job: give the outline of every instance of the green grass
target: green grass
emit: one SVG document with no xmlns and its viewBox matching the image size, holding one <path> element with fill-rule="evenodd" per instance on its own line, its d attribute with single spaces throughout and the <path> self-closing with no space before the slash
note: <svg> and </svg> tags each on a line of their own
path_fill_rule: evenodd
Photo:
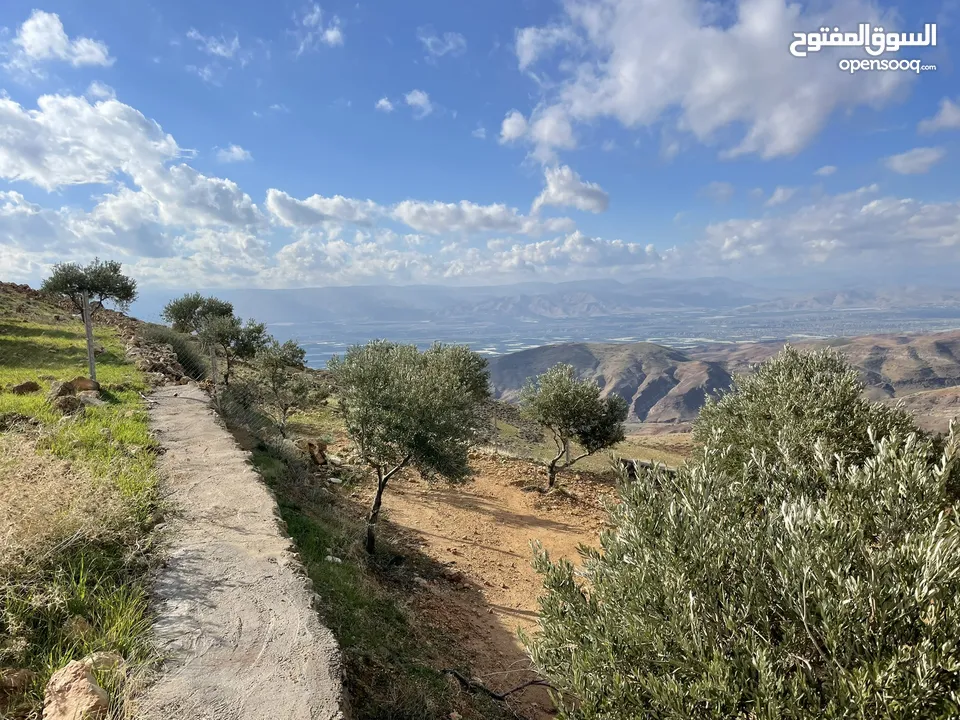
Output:
<svg viewBox="0 0 960 720">
<path fill-rule="evenodd" d="M 253 453 L 253 463 L 276 494 L 282 518 L 321 599 L 320 615 L 337 639 L 343 654 L 353 720 L 430 720 L 449 717 L 455 710 L 466 720 L 507 718 L 506 711 L 486 698 L 462 694 L 441 671 L 447 661 L 458 654 L 453 640 L 438 628 L 422 626 L 407 608 L 413 589 L 413 570 L 428 576 L 439 571 L 429 559 L 395 547 L 381 537 L 375 557 L 368 559 L 361 545 L 364 532 L 361 511 L 348 497 L 312 490 L 296 479 L 296 471 L 264 445 Z M 336 430 L 330 418 L 321 411 L 304 428 Z M 469 677 L 469 669 L 462 662 L 452 663 Z M 398 550 L 407 553 L 401 566 L 397 566 Z M 326 560 L 329 555 L 342 559 L 341 564 Z"/>
<path fill-rule="evenodd" d="M 155 454 L 140 393 L 146 390 L 141 374 L 124 359 L 122 343 L 111 328 L 96 328 L 96 343 L 105 349 L 97 358 L 97 373 L 107 405 L 86 408 L 82 414 L 66 420 L 46 402 L 45 393 L 51 382 L 87 375 L 85 336 L 81 323 L 44 324 L 4 318 L 0 320 L 0 415 L 11 413 L 34 419 L 39 426 L 34 436 L 5 432 L 7 443 L 31 443 L 55 470 L 89 478 L 88 491 L 103 502 L 92 505 L 103 514 L 88 518 L 79 534 L 74 527 L 64 526 L 65 537 L 57 537 L 59 511 L 51 511 L 43 538 L 44 548 L 56 547 L 56 553 L 24 552 L 34 549 L 31 538 L 14 538 L 11 547 L 0 548 L 6 558 L 20 558 L 20 563 L 0 563 L 0 636 L 8 639 L 0 644 L 0 665 L 32 669 L 38 677 L 26 695 L 5 710 L 12 717 L 35 717 L 48 676 L 71 660 L 99 651 L 115 651 L 136 665 L 151 656 L 145 640 L 149 628 L 147 591 L 144 582 L 149 543 L 144 541 L 157 518 Z M 41 386 L 41 392 L 19 396 L 7 392 L 8 386 L 35 379 Z M 104 686 L 119 704 L 121 679 L 103 676 Z M 7 462 L 4 472 L 16 473 L 16 465 Z"/>
</svg>

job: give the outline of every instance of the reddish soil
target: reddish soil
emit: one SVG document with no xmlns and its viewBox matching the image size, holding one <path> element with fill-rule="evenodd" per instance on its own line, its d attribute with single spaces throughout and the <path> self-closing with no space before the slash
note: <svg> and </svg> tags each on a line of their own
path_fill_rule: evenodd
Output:
<svg viewBox="0 0 960 720">
<path fill-rule="evenodd" d="M 546 494 L 540 491 L 546 480 L 544 469 L 524 461 L 478 454 L 471 459 L 476 476 L 462 485 L 430 484 L 410 472 L 390 486 L 383 502 L 390 528 L 449 570 L 440 577 L 419 579 L 413 608 L 421 618 L 454 634 L 469 661 L 474 678 L 499 694 L 536 678 L 517 636 L 517 629 L 535 629 L 542 583 L 531 565 L 531 542 L 540 541 L 553 558 L 563 557 L 579 562 L 578 545 L 596 545 L 605 517 L 602 502 L 615 494 L 612 484 L 588 473 L 572 473 L 561 477 L 562 491 Z M 532 686 L 510 696 L 509 705 L 519 716 L 533 720 L 551 717 L 553 705 L 545 688 Z"/>
</svg>

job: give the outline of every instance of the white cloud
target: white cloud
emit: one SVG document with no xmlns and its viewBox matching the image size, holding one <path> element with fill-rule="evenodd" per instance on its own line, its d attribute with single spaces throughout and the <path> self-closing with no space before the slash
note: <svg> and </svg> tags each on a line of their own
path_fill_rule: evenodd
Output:
<svg viewBox="0 0 960 720">
<path fill-rule="evenodd" d="M 115 90 L 110 86 L 95 80 L 89 85 L 85 94 L 86 96 L 95 100 L 110 100 L 116 98 Z"/>
<path fill-rule="evenodd" d="M 236 144 L 232 144 L 226 148 L 221 148 L 217 150 L 217 160 L 223 163 L 230 163 L 250 161 L 253 159 L 252 154 L 247 150 Z"/>
<path fill-rule="evenodd" d="M 948 98 L 942 98 L 938 111 L 934 117 L 922 120 L 918 126 L 918 131 L 922 133 L 931 133 L 943 130 L 960 129 L 960 101 L 955 102 Z"/>
<path fill-rule="evenodd" d="M 482 125 L 478 125 L 478 127 L 473 130 L 471 134 L 472 137 L 482 140 L 485 140 L 487 135 L 486 130 Z"/>
<path fill-rule="evenodd" d="M 906 152 L 888 157 L 884 162 L 888 168 L 899 174 L 925 174 L 946 155 L 945 149 L 938 147 L 919 147 Z"/>
<path fill-rule="evenodd" d="M 845 266 L 862 272 L 894 262 L 904 265 L 920 262 L 955 262 L 960 259 L 960 202 L 926 203 L 917 200 L 878 196 L 879 186 L 871 185 L 849 193 L 823 197 L 786 215 L 751 219 L 733 219 L 706 227 L 703 240 L 696 245 L 694 252 L 704 264 L 721 269 L 730 262 L 741 268 L 746 261 L 752 270 L 773 269 L 796 271 L 802 266 L 817 267 L 829 262 L 834 270 Z"/>
<path fill-rule="evenodd" d="M 516 110 L 511 110 L 504 118 L 501 128 L 500 143 L 504 144 L 516 141 L 524 137 L 528 130 L 528 124 L 523 114 Z"/>
<path fill-rule="evenodd" d="M 777 186 L 771 196 L 765 203 L 766 207 L 771 207 L 783 204 L 789 201 L 794 196 L 797 191 L 796 189 L 782 186 Z"/>
<path fill-rule="evenodd" d="M 836 172 L 838 168 L 832 165 L 828 165 L 820 168 L 815 172 L 815 175 L 823 177 L 827 177 L 832 175 Z"/>
<path fill-rule="evenodd" d="M 704 4 L 691 0 L 605 0 L 591 3 L 567 0 L 564 21 L 542 28 L 524 31 L 518 49 L 524 66 L 536 61 L 545 47 L 572 45 L 553 66 L 560 80 L 540 85 L 544 95 L 539 114 L 552 117 L 556 127 L 564 117 L 572 124 L 611 118 L 630 128 L 661 125 L 709 144 L 720 143 L 723 157 L 757 154 L 764 158 L 795 155 L 819 133 L 834 112 L 864 105 L 875 108 L 896 100 L 911 81 L 908 73 L 873 73 L 853 75 L 837 71 L 838 52 L 828 49 L 806 58 L 794 58 L 783 46 L 797 28 L 827 25 L 854 26 L 863 21 L 893 29 L 897 24 L 893 11 L 882 15 L 872 0 L 833 0 L 807 5 L 781 0 L 739 0 L 728 11 L 729 22 L 718 23 L 703 15 Z M 551 149 L 566 149 L 576 144 L 573 132 L 564 132 L 537 141 L 541 158 Z M 721 130 L 742 128 L 744 135 L 730 144 Z M 553 38 L 575 35 L 577 43 L 553 43 Z"/>
<path fill-rule="evenodd" d="M 6 67 L 22 70 L 30 70 L 38 63 L 55 60 L 67 62 L 75 67 L 86 66 L 111 66 L 114 62 L 114 58 L 110 57 L 106 44 L 87 37 L 69 38 L 58 15 L 35 9 L 30 17 L 21 25 L 12 41 L 13 50 Z"/>
<path fill-rule="evenodd" d="M 292 111 L 284 104 L 277 103 L 270 105 L 269 109 L 274 112 L 288 114 Z"/>
<path fill-rule="evenodd" d="M 136 176 L 181 154 L 181 150 L 172 137 L 133 108 L 115 100 L 106 100 L 93 103 L 84 97 L 45 95 L 38 98 L 36 110 L 28 110 L 8 98 L 0 99 L 0 177 L 13 181 L 26 181 L 50 191 L 63 186 L 111 182 L 120 172 Z"/>
<path fill-rule="evenodd" d="M 330 47 L 343 46 L 345 39 L 341 25 L 341 20 L 337 15 L 333 15 L 328 23 L 324 24 L 323 20 L 324 16 L 322 9 L 318 4 L 312 4 L 300 15 L 294 17 L 295 23 L 295 28 L 293 32 L 297 41 L 297 48 L 296 55 L 300 56 L 306 52 L 318 49 L 321 44 Z"/>
<path fill-rule="evenodd" d="M 342 196 L 326 197 L 314 195 L 304 200 L 297 200 L 281 190 L 270 188 L 267 193 L 266 208 L 283 224 L 290 227 L 308 227 L 333 221 L 363 224 L 369 224 L 383 212 L 382 208 L 371 200 L 364 201 L 347 198 Z"/>
<path fill-rule="evenodd" d="M 607 210 L 609 203 L 609 196 L 598 184 L 582 181 L 579 175 L 568 166 L 545 169 L 545 176 L 546 186 L 543 191 L 535 200 L 532 207 L 532 212 L 536 213 L 544 206 L 548 205 L 557 206 L 571 206 L 581 210 L 596 213 L 601 213 Z"/>
<path fill-rule="evenodd" d="M 195 41 L 199 49 L 207 54 L 226 59 L 231 59 L 241 53 L 241 48 L 238 35 L 235 34 L 231 40 L 228 40 L 224 37 L 205 36 L 192 27 L 187 34 L 187 38 Z"/>
<path fill-rule="evenodd" d="M 404 96 L 405 103 L 409 106 L 414 109 L 415 117 L 421 119 L 429 115 L 433 112 L 434 108 L 428 94 L 424 91 L 415 88 Z"/>
<path fill-rule="evenodd" d="M 375 109 L 382 112 L 389 113 L 394 110 L 394 106 L 392 102 L 386 97 L 381 97 L 375 105 Z"/>
<path fill-rule="evenodd" d="M 731 183 L 718 181 L 713 181 L 704 187 L 701 192 L 704 196 L 716 202 L 727 202 L 732 198 L 735 193 L 735 188 Z"/>
<path fill-rule="evenodd" d="M 547 27 L 527 27 L 516 31 L 515 49 L 520 69 L 525 70 L 537 61 L 541 55 L 558 46 L 575 43 L 578 37 L 571 26 L 549 26 Z"/>
<path fill-rule="evenodd" d="M 424 46 L 430 58 L 442 57 L 449 54 L 454 57 L 461 55 L 466 51 L 467 41 L 462 34 L 454 32 L 446 32 L 439 37 L 431 27 L 422 27 L 417 29 L 417 38 Z"/>
</svg>

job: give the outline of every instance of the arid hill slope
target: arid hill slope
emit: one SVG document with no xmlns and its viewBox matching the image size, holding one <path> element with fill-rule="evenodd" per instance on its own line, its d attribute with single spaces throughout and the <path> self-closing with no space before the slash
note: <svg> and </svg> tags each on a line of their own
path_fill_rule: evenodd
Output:
<svg viewBox="0 0 960 720">
<path fill-rule="evenodd" d="M 938 333 L 918 334 L 874 335 L 851 338 L 839 338 L 793 343 L 797 348 L 814 348 L 831 347 L 841 352 L 860 370 L 870 396 L 879 399 L 886 397 L 902 397 L 915 393 L 960 385 L 960 330 Z M 783 342 L 729 345 L 725 344 L 707 345 L 685 351 L 691 358 L 721 364 L 730 374 L 747 372 L 752 364 L 759 363 L 778 352 L 784 346 Z"/>
<path fill-rule="evenodd" d="M 491 381 L 496 397 L 509 401 L 516 400 L 520 390 L 529 379 L 544 372 L 558 363 L 566 363 L 575 367 L 581 377 L 596 381 L 601 387 L 604 396 L 614 393 L 624 397 L 630 404 L 630 420 L 636 422 L 676 423 L 693 420 L 708 395 L 729 386 L 731 378 L 724 368 L 716 362 L 696 360 L 679 351 L 651 343 L 573 343 L 535 348 L 494 358 L 490 361 Z"/>
</svg>

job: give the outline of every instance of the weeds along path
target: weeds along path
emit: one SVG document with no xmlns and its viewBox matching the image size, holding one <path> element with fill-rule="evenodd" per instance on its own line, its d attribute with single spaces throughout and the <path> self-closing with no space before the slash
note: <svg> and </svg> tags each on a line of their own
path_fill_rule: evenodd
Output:
<svg viewBox="0 0 960 720">
<path fill-rule="evenodd" d="M 273 717 L 288 720 L 338 720 L 344 717 L 339 651 L 333 635 L 320 624 L 312 605 L 312 590 L 300 572 L 290 543 L 279 530 L 275 501 L 248 462 L 248 458 L 214 414 L 204 391 L 193 385 L 163 388 L 153 395 L 149 404 L 152 428 L 164 450 L 158 465 L 173 507 L 167 561 L 155 585 L 155 638 L 165 663 L 162 673 L 140 698 L 138 716 L 151 720 L 186 718 L 201 720 L 260 720 Z"/>
</svg>

